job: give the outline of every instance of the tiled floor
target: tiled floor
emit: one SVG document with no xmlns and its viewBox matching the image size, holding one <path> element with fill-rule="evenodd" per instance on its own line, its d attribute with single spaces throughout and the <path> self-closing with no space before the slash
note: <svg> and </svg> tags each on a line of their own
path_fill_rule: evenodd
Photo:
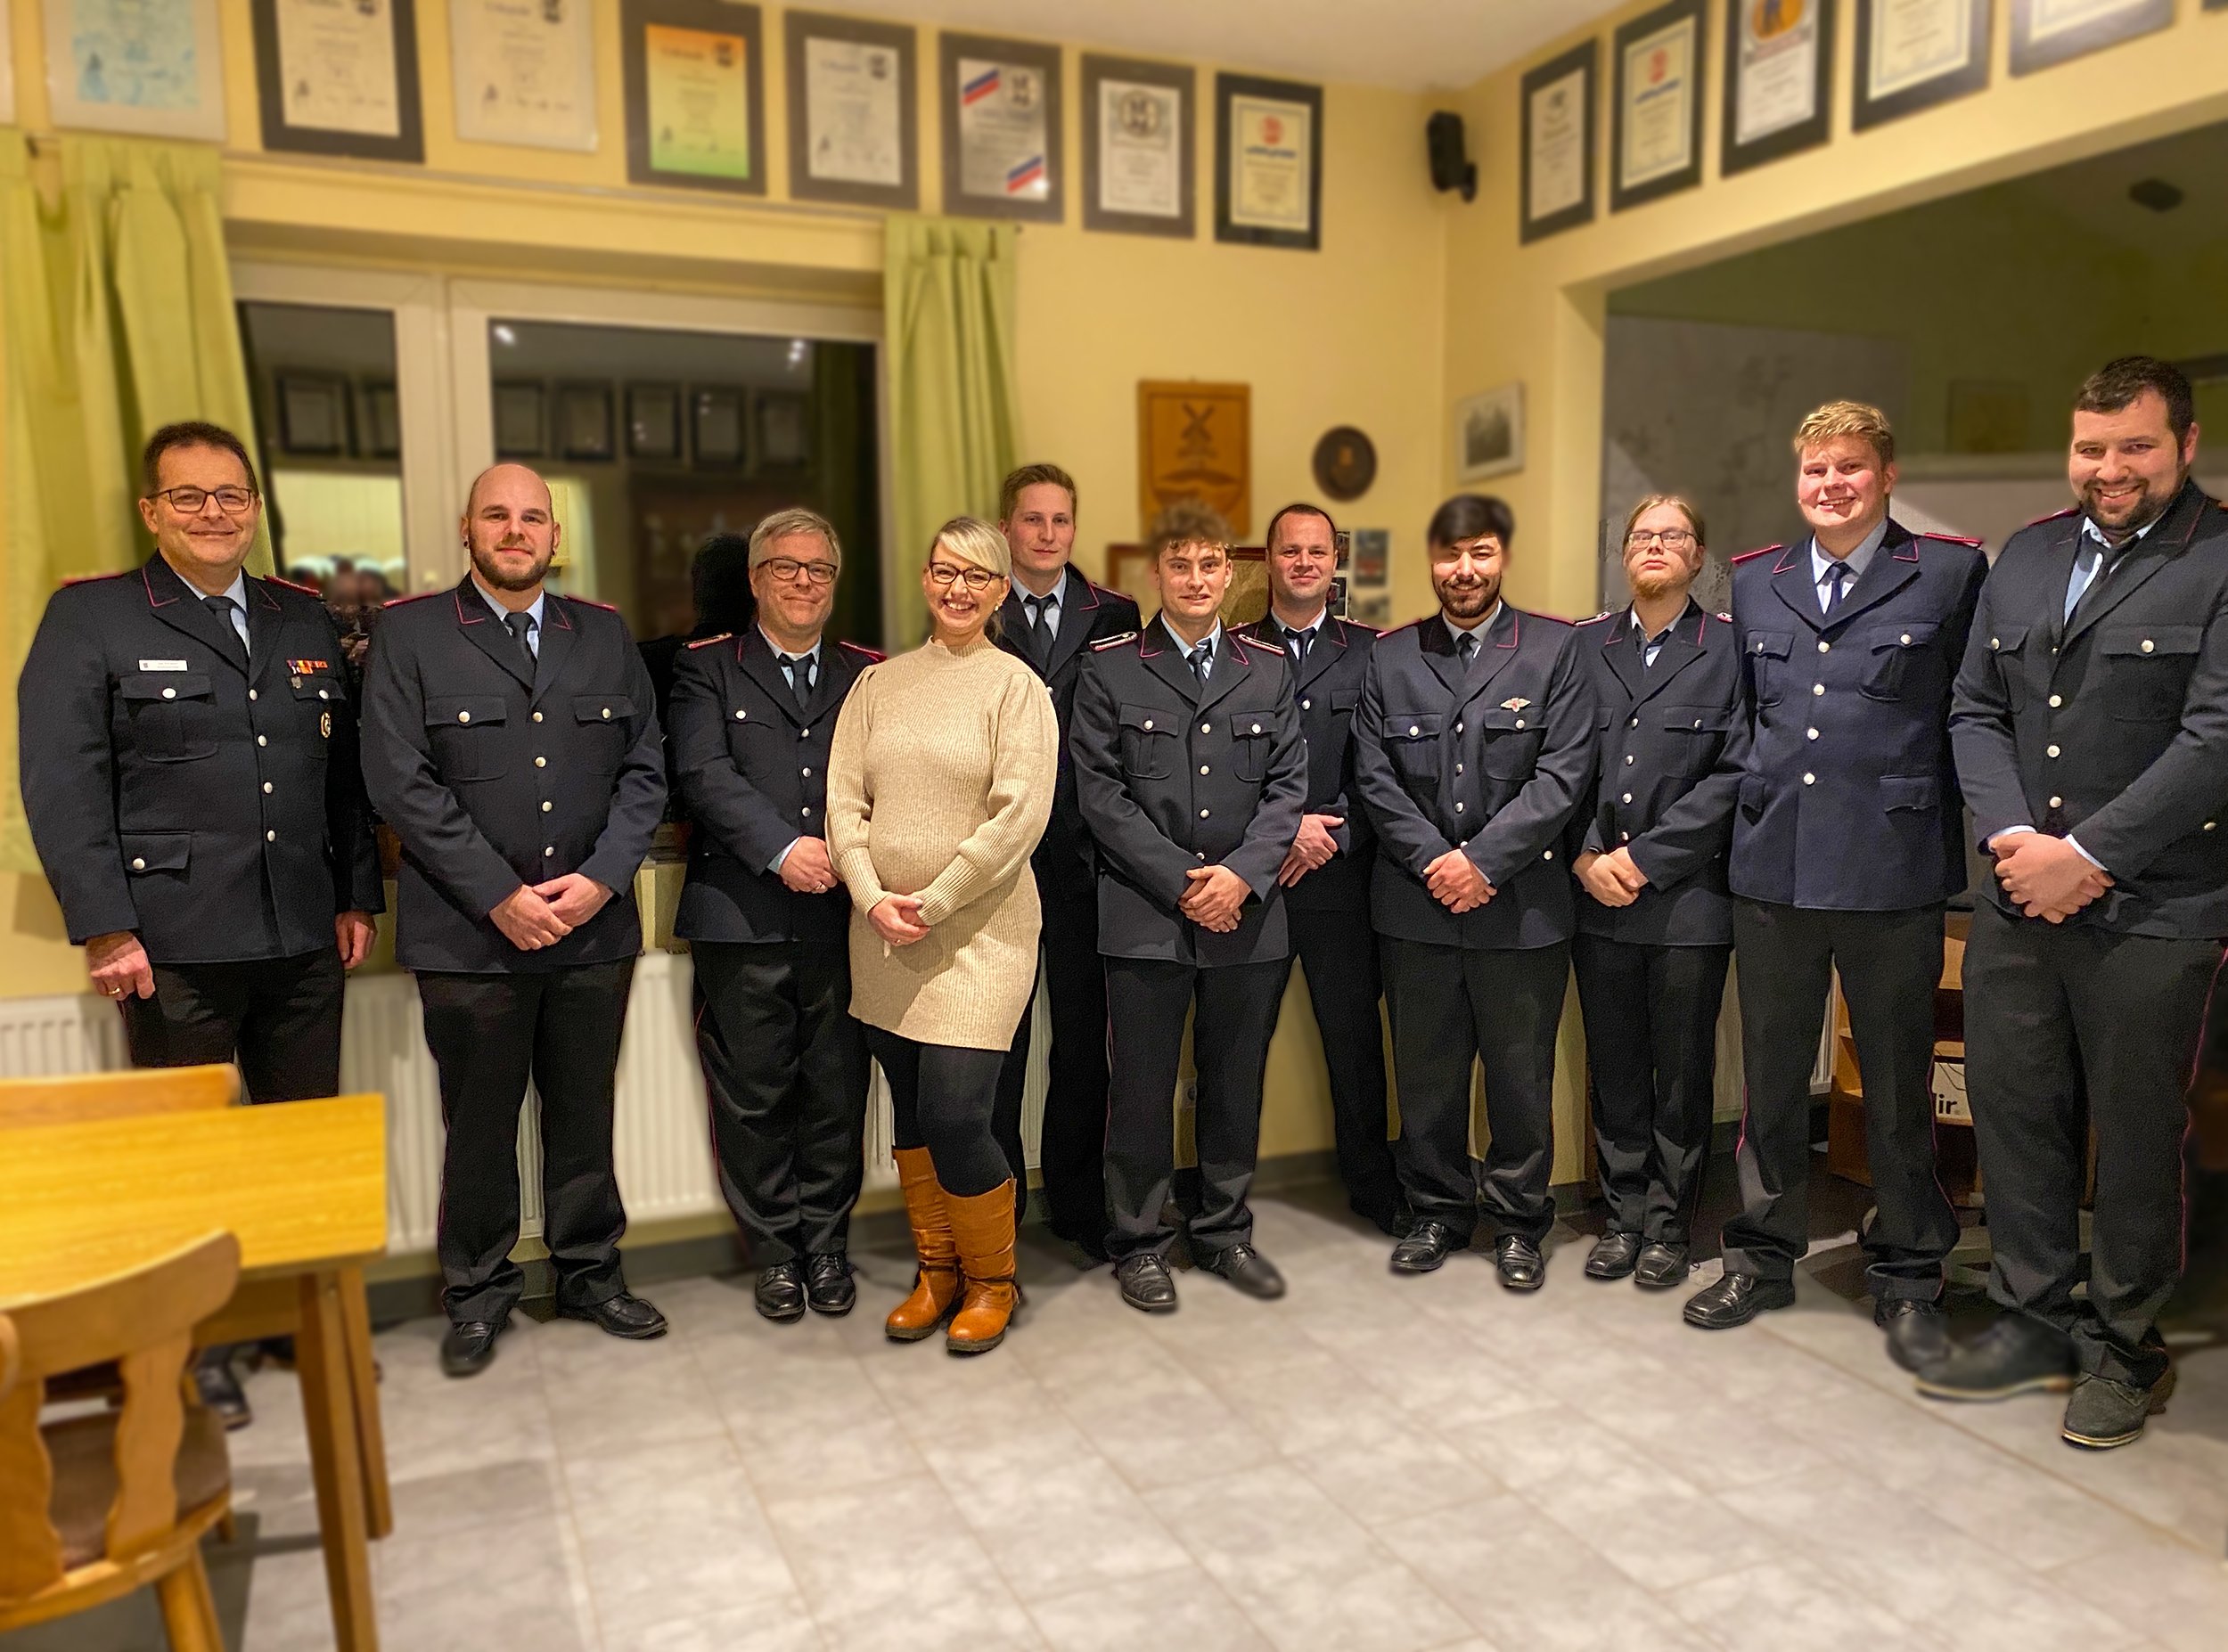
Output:
<svg viewBox="0 0 2228 1652">
<path fill-rule="evenodd" d="M 1701 1335 L 1678 1323 L 1679 1299 L 1583 1279 L 1584 1238 L 1567 1231 L 1539 1296 L 1502 1291 L 1482 1251 L 1421 1280 L 1388 1277 L 1385 1241 L 1318 1201 L 1262 1199 L 1259 1239 L 1292 1280 L 1285 1303 L 1256 1304 L 1208 1276 L 1184 1274 L 1182 1312 L 1152 1320 L 1122 1307 L 1106 1270 L 1078 1275 L 1046 1244 L 1026 1253 L 1031 1306 L 1003 1349 L 971 1362 L 883 1340 L 879 1320 L 911 1278 L 896 1241 L 864 1257 L 860 1309 L 846 1321 L 766 1326 L 737 1281 L 692 1280 L 651 1292 L 676 1329 L 664 1342 L 627 1345 L 577 1323 L 520 1324 L 483 1378 L 449 1383 L 434 1368 L 438 1324 L 414 1321 L 380 1338 L 398 1530 L 373 1550 L 384 1644 L 392 1652 L 791 1652 L 798 1648 L 1334 1648 L 1337 1652 L 1904 1648 L 1925 1652 L 2218 1652 L 2228 1641 L 2228 1345 L 2185 1345 L 2174 1408 L 2134 1449 L 2089 1457 L 2058 1441 L 2054 1400 L 1950 1411 L 1913 1398 L 1861 1308 L 1809 1280 L 1800 1305 L 1734 1334 Z M 303 1652 L 332 1645 L 293 1379 L 267 1372 L 251 1386 L 260 1420 L 233 1440 L 237 1484 L 253 1533 L 213 1566 L 236 1652 Z M 151 1612 L 129 1602 L 90 1622 L 0 1640 L 0 1652 L 160 1648 Z M 1816 1256 L 1815 1272 L 1846 1280 L 1847 1257 Z"/>
</svg>

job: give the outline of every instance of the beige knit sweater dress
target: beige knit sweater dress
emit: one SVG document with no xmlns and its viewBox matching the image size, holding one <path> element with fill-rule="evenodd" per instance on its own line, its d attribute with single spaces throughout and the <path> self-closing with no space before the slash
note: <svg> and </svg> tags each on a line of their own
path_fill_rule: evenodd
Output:
<svg viewBox="0 0 2228 1652">
<path fill-rule="evenodd" d="M 1057 779 L 1058 726 L 1047 689 L 1025 665 L 986 640 L 954 651 L 934 641 L 864 671 L 843 704 L 830 754 L 825 822 L 830 857 L 851 894 L 852 1014 L 863 1022 L 924 1043 L 988 1050 L 1007 1050 L 1036 985 L 1040 907 L 1029 859 L 1048 822 Z M 888 894 L 918 895 L 929 936 L 905 946 L 889 946 L 865 916 Z"/>
</svg>

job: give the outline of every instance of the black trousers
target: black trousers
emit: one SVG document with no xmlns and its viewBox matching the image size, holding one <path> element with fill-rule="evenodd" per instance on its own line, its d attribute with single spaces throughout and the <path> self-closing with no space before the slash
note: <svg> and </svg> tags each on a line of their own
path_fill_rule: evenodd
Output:
<svg viewBox="0 0 2228 1652">
<path fill-rule="evenodd" d="M 1467 1237 L 1477 1229 L 1480 1197 L 1502 1233 L 1541 1242 L 1552 1226 L 1552 1089 L 1556 1036 L 1571 964 L 1569 942 L 1532 949 L 1465 949 L 1386 936 L 1380 944 L 1402 1121 L 1396 1161 L 1413 1217 L 1439 1223 Z M 1482 1166 L 1469 1155 L 1472 1060 L 1483 1061 L 1489 1142 Z"/>
<path fill-rule="evenodd" d="M 1811 1170 L 1810 1088 L 1832 976 L 1839 972 L 1860 1067 L 1876 1216 L 1864 1239 L 1867 1284 L 1876 1301 L 1939 1296 L 1945 1261 L 1957 1241 L 1959 1223 L 1936 1175 L 1931 1077 L 1934 1037 L 1933 997 L 1944 964 L 1943 905 L 1885 912 L 1820 911 L 1736 898 L 1734 922 L 1743 1033 L 1746 1106 L 1737 1161 L 1743 1208 L 1723 1230 L 1724 1268 L 1767 1279 L 1788 1280 L 1810 1244 L 1806 1191 Z"/>
<path fill-rule="evenodd" d="M 758 1267 L 846 1249 L 849 1217 L 861 1189 L 869 1064 L 860 1026 L 850 1015 L 849 947 L 840 939 L 831 942 L 692 943 L 696 1041 L 705 1077 L 720 1188 Z"/>
<path fill-rule="evenodd" d="M 329 946 L 300 956 L 245 961 L 152 966 L 156 994 L 144 1001 L 131 994 L 120 1001 L 132 1063 L 143 1068 L 239 1061 L 247 1100 L 252 1103 L 326 1098 L 339 1093 L 345 973 L 337 947 Z"/>
<path fill-rule="evenodd" d="M 2219 941 L 2137 936 L 2011 916 L 1983 900 L 1975 913 L 1963 969 L 1968 1084 L 1994 1251 L 1989 1295 L 2002 1306 L 2046 1322 L 2072 1338 L 2081 1370 L 2146 1386 L 2163 1373 L 2167 1357 L 2151 1328 L 2181 1275 L 2183 1241 L 2183 1141 L 2188 1124 L 2185 1098 L 2223 947 Z M 2079 1219 L 2091 1126 L 2098 1147 L 2087 1300 L 2074 1299 L 2080 1255 Z"/>
<path fill-rule="evenodd" d="M 1294 963 L 1301 963 L 1328 1067 L 1337 1162 L 1354 1211 L 1382 1227 L 1394 1224 L 1404 1204 L 1389 1134 L 1383 1026 L 1379 1008 L 1383 988 L 1367 908 L 1351 912 L 1298 909 L 1288 903 L 1285 910 L 1295 952 L 1285 962 L 1286 986 Z"/>
<path fill-rule="evenodd" d="M 1688 1245 L 1713 1123 L 1716 1035 L 1731 946 L 1634 945 L 1581 933 L 1573 939 L 1573 961 L 1585 1021 L 1602 1194 L 1610 1207 L 1610 1229 L 1671 1246 Z"/>
<path fill-rule="evenodd" d="M 1001 1051 L 925 1043 L 879 1027 L 867 1027 L 864 1033 L 873 1059 L 881 1065 L 892 1093 L 894 1144 L 902 1149 L 926 1148 L 943 1190 L 965 1198 L 988 1193 L 1008 1181 L 1012 1168 L 992 1128 L 997 1088 L 1007 1054 Z M 1015 1218 L 1020 1218 L 1020 1201 L 1016 1198 Z"/>
<path fill-rule="evenodd" d="M 1197 1077 L 1194 1141 L 1200 1190 L 1199 1207 L 1185 1222 L 1195 1252 L 1203 1255 L 1251 1240 L 1252 1217 L 1246 1201 L 1257 1156 L 1263 1085 L 1269 1041 L 1288 964 L 1283 959 L 1206 969 L 1162 960 L 1105 959 L 1112 1058 L 1106 1165 L 1110 1255 L 1115 1261 L 1148 1252 L 1166 1257 L 1176 1231 L 1166 1217 L 1175 1165 L 1174 1100 L 1187 1011 L 1192 1012 L 1193 1063 Z"/>
<path fill-rule="evenodd" d="M 500 1320 L 523 1295 L 523 1272 L 509 1257 L 519 1238 L 518 1125 L 529 1076 L 540 1099 L 545 1243 L 551 1255 L 561 1305 L 592 1305 L 625 1291 L 618 1246 L 627 1224 L 613 1167 L 613 1117 L 616 1066 L 635 960 L 632 959 L 516 974 L 417 973 L 427 1040 L 438 1067 L 446 1138 L 437 1248 L 445 1278 L 444 1305 L 453 1322 Z"/>
<path fill-rule="evenodd" d="M 1099 955 L 1096 889 L 1057 890 L 1040 881 L 1043 960 L 1051 1026 L 1048 1079 L 1038 1157 L 1048 1223 L 1054 1233 L 1075 1243 L 1098 1243 L 1106 1224 L 1104 1157 L 1108 1117 L 1107 991 L 1104 963 Z M 1023 1090 L 1031 1050 L 1034 1009 L 1025 1011 L 1000 1080 L 995 1129 L 1016 1177 L 1018 1190 L 1028 1187 L 1020 1132 Z"/>
</svg>

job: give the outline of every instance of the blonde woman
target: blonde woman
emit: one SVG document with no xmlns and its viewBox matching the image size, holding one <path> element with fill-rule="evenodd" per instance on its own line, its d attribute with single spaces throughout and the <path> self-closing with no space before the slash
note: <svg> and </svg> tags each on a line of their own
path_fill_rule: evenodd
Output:
<svg viewBox="0 0 2228 1652">
<path fill-rule="evenodd" d="M 1001 1065 L 1034 992 L 1041 914 L 1028 859 L 1048 821 L 1057 774 L 1058 724 L 1047 691 L 1024 663 L 995 647 L 995 617 L 1010 588 L 1010 548 L 995 527 L 961 517 L 938 531 L 922 577 L 932 634 L 920 649 L 867 668 L 844 704 L 830 757 L 826 830 L 835 867 L 851 894 L 852 1009 L 892 1090 L 900 1180 L 920 1262 L 915 1290 L 886 1321 L 893 1340 L 923 1340 L 952 1316 L 946 1345 L 954 1354 L 983 1353 L 1002 1342 L 1014 1305 L 1015 1180 L 991 1128 Z"/>
</svg>

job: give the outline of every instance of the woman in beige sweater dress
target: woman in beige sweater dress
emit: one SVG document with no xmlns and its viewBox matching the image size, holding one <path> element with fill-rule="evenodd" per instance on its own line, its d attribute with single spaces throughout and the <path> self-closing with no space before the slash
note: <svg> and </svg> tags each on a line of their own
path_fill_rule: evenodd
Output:
<svg viewBox="0 0 2228 1652">
<path fill-rule="evenodd" d="M 1035 992 L 1040 916 L 1029 858 L 1049 819 L 1057 773 L 1058 728 L 1050 696 L 1035 674 L 986 634 L 1009 589 L 1009 547 L 995 527 L 964 517 L 946 524 L 931 546 L 922 582 L 933 634 L 922 648 L 867 668 L 844 703 L 830 754 L 825 824 L 831 859 L 851 894 L 852 1014 L 865 1025 L 869 1049 L 884 1070 L 894 1100 L 896 1157 L 920 1261 L 915 1290 L 887 1320 L 891 1338 L 925 1339 L 952 1314 L 946 1347 L 968 1354 L 997 1346 L 1014 1307 L 1015 1182 L 990 1126 L 1002 1062 Z"/>
</svg>

